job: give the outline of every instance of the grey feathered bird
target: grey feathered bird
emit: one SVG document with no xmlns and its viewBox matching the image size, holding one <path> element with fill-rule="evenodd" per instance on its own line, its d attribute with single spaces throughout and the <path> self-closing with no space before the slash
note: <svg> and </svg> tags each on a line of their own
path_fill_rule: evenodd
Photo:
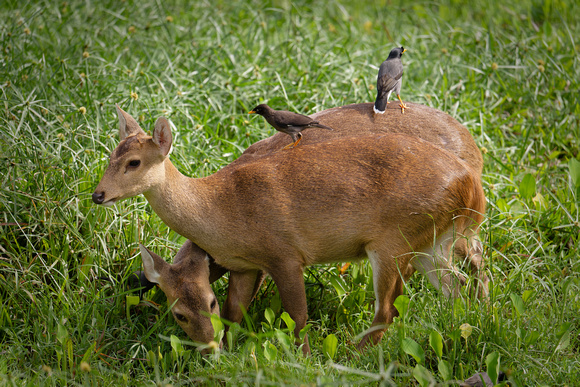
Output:
<svg viewBox="0 0 580 387">
<path fill-rule="evenodd" d="M 374 106 L 374 112 L 378 114 L 383 114 L 387 106 L 388 100 L 393 90 L 399 100 L 402 114 L 407 107 L 400 98 L 400 92 L 402 83 L 403 67 L 401 60 L 401 56 L 406 50 L 402 47 L 398 47 L 393 49 L 392 49 L 387 59 L 381 64 L 377 79 L 377 97 Z"/>
<path fill-rule="evenodd" d="M 249 114 L 257 114 L 262 115 L 276 130 L 290 135 L 294 142 L 286 146 L 284 149 L 297 146 L 302 138 L 301 131 L 307 128 L 315 127 L 330 130 L 334 130 L 327 126 L 323 125 L 307 116 L 288 111 L 278 111 L 271 108 L 265 104 L 260 104 L 250 111 Z"/>
</svg>

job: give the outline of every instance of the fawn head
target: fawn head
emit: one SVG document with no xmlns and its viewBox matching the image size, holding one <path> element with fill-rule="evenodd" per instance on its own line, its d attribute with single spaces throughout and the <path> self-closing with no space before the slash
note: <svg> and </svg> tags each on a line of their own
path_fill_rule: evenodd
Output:
<svg viewBox="0 0 580 387">
<path fill-rule="evenodd" d="M 140 244 L 140 248 L 145 275 L 150 282 L 158 284 L 167 297 L 168 306 L 172 306 L 171 311 L 175 319 L 191 340 L 198 343 L 209 344 L 214 338 L 214 332 L 211 320 L 211 314 L 220 315 L 220 308 L 209 281 L 209 258 L 206 252 L 188 240 L 178 251 L 173 264 L 169 264 L 159 256 Z"/>
</svg>

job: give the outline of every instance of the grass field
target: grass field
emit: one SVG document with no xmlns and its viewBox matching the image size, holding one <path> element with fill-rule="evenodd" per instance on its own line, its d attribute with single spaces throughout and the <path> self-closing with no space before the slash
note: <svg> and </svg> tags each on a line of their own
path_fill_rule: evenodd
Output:
<svg viewBox="0 0 580 387">
<path fill-rule="evenodd" d="M 501 368 L 514 385 L 580 385 L 580 198 L 580 99 L 580 32 L 579 3 L 572 1 L 364 1 L 357 2 L 259 1 L 24 1 L 0 1 L 0 385 L 185 385 L 196 383 L 239 385 L 313 385 L 336 384 L 427 385 L 466 378 L 476 372 Z M 241 327 L 232 330 L 232 348 L 203 359 L 173 320 L 161 291 L 151 291 L 138 303 L 127 289 L 126 278 L 141 266 L 138 243 L 143 242 L 170 260 L 184 240 L 161 223 L 143 197 L 129 199 L 108 210 L 93 204 L 90 197 L 119 138 L 115 102 L 138 119 L 147 131 L 161 114 L 176 124 L 172 161 L 186 176 L 208 176 L 236 158 L 249 145 L 275 133 L 263 120 L 246 115 L 260 101 L 277 108 L 309 113 L 344 104 L 374 101 L 377 69 L 393 46 L 407 47 L 402 99 L 433 106 L 452 115 L 469 129 L 484 154 L 483 182 L 489 205 L 482 231 L 488 273 L 493 282 L 487 304 L 464 298 L 449 302 L 418 274 L 406 286 L 407 311 L 390 327 L 381 344 L 355 355 L 356 336 L 369 327 L 373 314 L 372 274 L 368 263 L 353 265 L 343 277 L 334 266 L 311 267 L 306 275 L 312 357 L 303 358 L 286 337 L 279 297 L 272 282 L 266 281 Z M 213 286 L 221 302 L 224 298 L 227 278 Z"/>
</svg>

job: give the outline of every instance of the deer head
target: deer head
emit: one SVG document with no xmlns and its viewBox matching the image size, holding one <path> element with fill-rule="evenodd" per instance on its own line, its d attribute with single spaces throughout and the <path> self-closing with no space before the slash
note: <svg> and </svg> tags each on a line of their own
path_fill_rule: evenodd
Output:
<svg viewBox="0 0 580 387">
<path fill-rule="evenodd" d="M 175 257 L 173 265 L 166 262 L 160 257 L 140 244 L 142 260 L 146 277 L 150 282 L 158 284 L 162 291 L 166 294 L 168 305 L 172 305 L 171 311 L 175 319 L 192 341 L 207 344 L 214 340 L 214 332 L 210 316 L 213 314 L 220 315 L 220 309 L 216 298 L 209 281 L 209 272 L 210 259 L 207 253 L 188 240 L 180 249 Z"/>
<path fill-rule="evenodd" d="M 120 200 L 138 195 L 149 190 L 163 182 L 165 173 L 164 162 L 171 149 L 172 139 L 169 121 L 162 116 L 156 122 L 153 136 L 147 136 L 134 119 L 116 105 L 119 121 L 120 143 L 110 156 L 109 166 L 92 196 L 93 201 L 97 204 L 109 206 Z"/>
</svg>

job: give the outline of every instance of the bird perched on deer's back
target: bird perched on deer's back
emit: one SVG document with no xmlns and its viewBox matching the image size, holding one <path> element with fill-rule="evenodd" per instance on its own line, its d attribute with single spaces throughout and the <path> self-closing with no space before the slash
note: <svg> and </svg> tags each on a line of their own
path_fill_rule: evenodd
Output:
<svg viewBox="0 0 580 387">
<path fill-rule="evenodd" d="M 307 116 L 288 111 L 281 111 L 275 110 L 264 104 L 260 104 L 250 111 L 249 114 L 257 114 L 262 115 L 276 130 L 290 135 L 294 142 L 286 146 L 284 149 L 297 146 L 302 138 L 301 132 L 305 129 L 315 127 L 330 130 L 334 130 L 327 126 L 323 125 Z"/>
<path fill-rule="evenodd" d="M 400 92 L 402 83 L 403 67 L 401 60 L 401 56 L 406 50 L 402 47 L 398 47 L 393 49 L 392 49 L 387 59 L 381 64 L 378 75 L 377 82 L 377 96 L 374 107 L 374 112 L 378 114 L 383 114 L 387 106 L 388 100 L 393 90 L 399 100 L 402 114 L 407 107 L 400 98 Z"/>
</svg>

